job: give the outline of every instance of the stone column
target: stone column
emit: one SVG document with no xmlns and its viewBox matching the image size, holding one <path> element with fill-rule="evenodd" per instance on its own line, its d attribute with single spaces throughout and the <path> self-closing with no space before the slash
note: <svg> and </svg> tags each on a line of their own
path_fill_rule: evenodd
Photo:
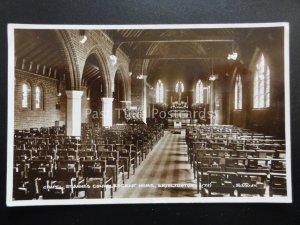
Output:
<svg viewBox="0 0 300 225">
<path fill-rule="evenodd" d="M 105 98 L 101 98 L 102 102 L 102 126 L 105 127 L 111 127 L 112 125 L 112 114 L 113 116 L 112 108 L 113 98 L 109 97 L 103 97 Z"/>
<path fill-rule="evenodd" d="M 69 136 L 81 136 L 81 99 L 83 92 L 84 91 L 66 90 L 67 99 L 67 103 L 66 128 L 66 135 Z"/>
<path fill-rule="evenodd" d="M 215 81 L 211 80 L 213 81 L 210 81 L 210 102 L 209 106 L 210 116 L 210 124 L 213 125 L 215 124 L 215 116 L 216 118 L 215 113 Z"/>
<path fill-rule="evenodd" d="M 147 75 L 143 75 L 143 121 L 146 125 L 147 117 Z"/>
</svg>

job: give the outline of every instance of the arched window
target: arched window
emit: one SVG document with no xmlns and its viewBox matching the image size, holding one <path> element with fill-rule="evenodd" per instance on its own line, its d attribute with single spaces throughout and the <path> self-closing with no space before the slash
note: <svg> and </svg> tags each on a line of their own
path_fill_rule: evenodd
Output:
<svg viewBox="0 0 300 225">
<path fill-rule="evenodd" d="M 160 81 L 162 80 L 158 80 L 156 87 L 156 103 L 163 103 L 164 101 L 164 87 L 162 82 Z"/>
<path fill-rule="evenodd" d="M 184 86 L 182 82 L 180 81 L 178 82 L 177 83 L 175 87 L 175 91 L 178 93 L 180 93 L 184 92 Z"/>
<path fill-rule="evenodd" d="M 201 80 L 199 80 L 196 85 L 196 92 L 195 90 L 196 98 L 196 103 L 204 104 L 202 103 L 204 103 L 203 92 L 203 84 Z"/>
<path fill-rule="evenodd" d="M 235 85 L 235 97 L 234 101 L 235 105 L 234 104 L 234 109 L 238 110 L 242 109 L 242 87 L 241 76 L 239 75 L 236 76 Z"/>
<path fill-rule="evenodd" d="M 255 108 L 263 108 L 270 107 L 270 70 L 268 65 L 266 64 L 264 55 L 262 53 L 256 65 L 256 69 L 254 79 L 254 86 L 253 107 Z"/>
<path fill-rule="evenodd" d="M 22 88 L 22 108 L 30 108 L 31 106 L 31 88 L 30 84 L 26 83 L 23 83 Z"/>
<path fill-rule="evenodd" d="M 43 90 L 41 86 L 37 86 L 35 89 L 35 107 L 36 109 L 40 109 L 43 108 Z"/>
</svg>

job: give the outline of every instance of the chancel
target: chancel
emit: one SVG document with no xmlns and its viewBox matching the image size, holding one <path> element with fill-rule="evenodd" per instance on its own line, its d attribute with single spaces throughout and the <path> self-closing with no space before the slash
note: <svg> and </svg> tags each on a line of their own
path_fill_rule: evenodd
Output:
<svg viewBox="0 0 300 225">
<path fill-rule="evenodd" d="M 38 201 L 60 199 L 84 200 L 90 199 L 159 198 L 170 197 L 174 198 L 245 197 L 287 197 L 287 178 L 285 112 L 285 93 L 284 26 L 273 27 L 213 28 L 134 29 L 62 29 L 15 29 L 14 73 L 9 74 L 14 80 L 14 107 L 13 162 L 12 201 L 29 200 Z"/>
</svg>

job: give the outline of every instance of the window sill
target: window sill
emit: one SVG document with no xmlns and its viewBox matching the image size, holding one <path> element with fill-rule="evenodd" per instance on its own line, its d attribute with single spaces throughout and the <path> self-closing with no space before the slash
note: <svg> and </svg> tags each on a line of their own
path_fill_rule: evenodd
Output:
<svg viewBox="0 0 300 225">
<path fill-rule="evenodd" d="M 44 109 L 40 108 L 35 108 L 34 111 L 46 111 Z"/>
<path fill-rule="evenodd" d="M 242 112 L 244 110 L 240 109 L 234 109 L 233 112 Z"/>
<path fill-rule="evenodd" d="M 22 106 L 21 111 L 33 111 L 33 109 L 31 108 L 25 107 L 23 107 Z"/>
<path fill-rule="evenodd" d="M 270 107 L 266 107 L 262 108 L 252 108 L 253 111 L 265 111 L 270 109 Z"/>
<path fill-rule="evenodd" d="M 42 108 L 21 108 L 21 111 L 25 111 L 23 112 L 29 111 L 27 112 L 31 111 L 30 112 L 38 111 L 42 112 L 46 110 Z"/>
</svg>

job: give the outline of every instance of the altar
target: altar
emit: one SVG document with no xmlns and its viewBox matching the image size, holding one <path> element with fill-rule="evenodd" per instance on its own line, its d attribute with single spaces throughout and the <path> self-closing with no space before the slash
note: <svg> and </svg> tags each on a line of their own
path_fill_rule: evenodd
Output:
<svg viewBox="0 0 300 225">
<path fill-rule="evenodd" d="M 177 128 L 175 129 L 185 128 L 187 124 L 190 124 L 191 120 L 191 114 L 188 109 L 188 105 L 187 102 L 182 102 L 184 101 L 178 102 L 179 101 L 175 101 L 171 103 L 171 105 L 170 109 L 168 113 L 168 127 L 171 128 Z"/>
<path fill-rule="evenodd" d="M 175 130 L 177 128 L 182 128 L 182 122 L 180 121 L 174 121 L 174 126 Z"/>
<path fill-rule="evenodd" d="M 191 123 L 191 112 L 189 111 L 188 100 L 188 96 L 184 97 L 184 86 L 183 82 L 180 81 L 179 80 L 175 86 L 175 91 L 176 93 L 174 102 L 172 96 L 171 97 L 171 103 L 168 112 L 168 118 L 167 120 L 168 124 L 168 128 L 177 130 L 181 131 L 180 130 L 186 127 L 186 125 Z"/>
</svg>

